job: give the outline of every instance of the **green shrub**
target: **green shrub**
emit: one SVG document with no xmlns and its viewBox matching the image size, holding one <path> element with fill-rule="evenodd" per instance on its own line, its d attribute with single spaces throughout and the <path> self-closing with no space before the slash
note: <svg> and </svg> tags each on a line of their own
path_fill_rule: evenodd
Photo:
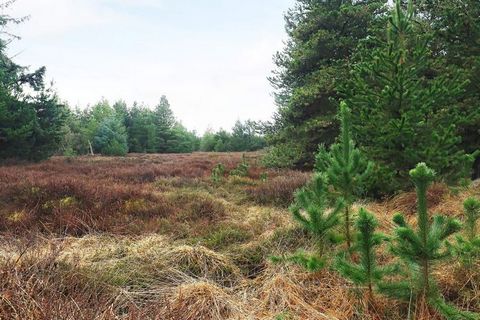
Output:
<svg viewBox="0 0 480 320">
<path fill-rule="evenodd" d="M 225 167 L 222 163 L 218 163 L 212 170 L 211 175 L 211 179 L 213 183 L 217 184 L 221 182 L 222 182 L 223 179 L 225 174 Z"/>
<path fill-rule="evenodd" d="M 264 166 L 268 168 L 291 168 L 295 166 L 302 157 L 302 149 L 295 144 L 290 144 L 286 143 L 273 146 L 267 149 L 267 153 L 263 156 L 261 161 Z"/>
<path fill-rule="evenodd" d="M 250 167 L 246 159 L 245 154 L 243 154 L 241 163 L 239 163 L 237 167 L 231 171 L 230 170 L 230 175 L 233 176 L 244 177 L 248 176 L 248 171 Z"/>
</svg>

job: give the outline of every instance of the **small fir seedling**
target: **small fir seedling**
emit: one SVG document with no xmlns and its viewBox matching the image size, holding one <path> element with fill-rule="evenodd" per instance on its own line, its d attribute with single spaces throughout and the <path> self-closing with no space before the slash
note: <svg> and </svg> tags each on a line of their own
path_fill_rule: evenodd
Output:
<svg viewBox="0 0 480 320">
<path fill-rule="evenodd" d="M 373 169 L 373 163 L 368 161 L 355 146 L 351 136 L 351 113 L 345 102 L 341 102 L 339 115 L 341 126 L 341 134 L 339 138 L 339 142 L 331 146 L 328 152 L 322 145 L 316 157 L 316 170 L 326 175 L 328 182 L 334 189 L 334 196 L 342 197 L 345 203 L 344 210 L 344 231 L 347 248 L 350 249 L 352 240 L 351 229 L 351 224 L 352 220 L 351 213 L 351 207 L 353 203 L 364 188 L 366 181 L 371 174 Z"/>
<path fill-rule="evenodd" d="M 376 251 L 379 245 L 388 238 L 384 235 L 375 231 L 379 223 L 374 216 L 366 210 L 361 208 L 355 225 L 357 230 L 356 238 L 352 250 L 358 254 L 360 258 L 358 263 L 353 262 L 344 255 L 337 257 L 335 264 L 335 269 L 344 277 L 350 280 L 357 285 L 366 288 L 365 295 L 367 306 L 374 302 L 374 288 L 382 279 L 385 274 L 393 271 L 392 267 L 382 267 L 377 264 Z"/>
<path fill-rule="evenodd" d="M 391 251 L 408 264 L 410 269 L 416 271 L 412 281 L 403 281 L 391 284 L 382 283 L 379 288 L 388 295 L 408 300 L 412 298 L 416 298 L 417 306 L 432 307 L 449 319 L 477 319 L 476 315 L 458 310 L 446 303 L 440 293 L 432 276 L 432 269 L 436 262 L 446 259 L 450 254 L 446 244 L 447 238 L 461 229 L 461 225 L 458 220 L 438 215 L 430 219 L 427 208 L 427 188 L 433 181 L 436 173 L 424 163 L 420 163 L 409 173 L 416 188 L 417 198 L 417 227 L 415 228 L 407 224 L 403 215 L 398 214 L 394 217 L 394 221 L 397 226 L 395 230 L 395 241 Z"/>
<path fill-rule="evenodd" d="M 339 241 L 334 229 L 338 226 L 340 219 L 340 213 L 343 207 L 343 201 L 338 201 L 334 208 L 328 208 L 327 187 L 325 176 L 317 174 L 309 185 L 297 191 L 294 204 L 290 208 L 294 219 L 315 238 L 315 252 L 312 256 L 304 252 L 298 252 L 293 255 L 271 258 L 275 262 L 284 261 L 298 264 L 311 271 L 317 271 L 323 268 L 326 264 L 325 253 L 326 246 L 330 243 Z"/>
</svg>

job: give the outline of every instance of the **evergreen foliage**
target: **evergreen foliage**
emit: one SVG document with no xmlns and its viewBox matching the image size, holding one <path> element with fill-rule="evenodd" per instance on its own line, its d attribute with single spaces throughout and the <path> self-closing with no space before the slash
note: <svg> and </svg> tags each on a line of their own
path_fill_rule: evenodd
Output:
<svg viewBox="0 0 480 320">
<path fill-rule="evenodd" d="M 33 72 L 28 72 L 28 68 L 15 64 L 7 55 L 7 46 L 11 40 L 7 29 L 10 23 L 21 23 L 25 19 L 16 19 L 2 13 L 0 17 L 1 36 L 0 43 L 0 159 L 14 158 L 37 161 L 45 159 L 51 156 L 60 148 L 64 129 L 64 123 L 68 115 L 66 107 L 59 103 L 57 96 L 51 89 L 46 88 L 44 79 L 46 69 L 43 67 Z M 2 3 L 0 7 L 2 10 L 11 3 Z"/>
<path fill-rule="evenodd" d="M 166 96 L 162 96 L 159 103 L 155 108 L 154 114 L 156 130 L 156 138 L 157 148 L 156 148 L 159 153 L 164 153 L 169 152 L 169 147 L 168 143 L 172 138 L 172 129 L 176 123 L 176 121 Z"/>
<path fill-rule="evenodd" d="M 254 121 L 248 120 L 244 122 L 237 121 L 232 129 L 232 134 L 223 129 L 216 132 L 209 130 L 206 131 L 201 140 L 200 146 L 200 150 L 208 152 L 212 151 L 219 152 L 230 152 L 253 151 L 261 149 L 265 147 L 265 138 L 259 134 L 257 129 L 258 125 Z"/>
<path fill-rule="evenodd" d="M 386 38 L 380 36 L 372 37 L 363 43 L 356 54 L 357 63 L 352 71 L 351 80 L 347 81 L 342 91 L 353 111 L 352 122 L 354 139 L 379 167 L 377 173 L 376 193 L 392 192 L 409 187 L 408 176 L 403 173 L 420 161 L 425 161 L 447 182 L 455 182 L 469 175 L 473 158 L 465 153 L 461 146 L 462 137 L 458 130 L 464 116 L 458 107 L 458 100 L 464 92 L 467 84 L 465 77 L 459 72 L 451 73 L 437 72 L 434 59 L 430 59 L 432 43 L 428 32 L 422 29 L 414 14 L 414 9 L 411 0 L 407 11 L 403 10 L 398 0 L 390 16 Z"/>
<path fill-rule="evenodd" d="M 480 218 L 480 200 L 473 198 L 468 198 L 464 203 L 464 212 L 466 217 L 464 229 L 465 236 L 457 236 L 457 242 L 454 248 L 454 252 L 467 267 L 473 266 L 474 261 L 480 260 L 480 236 L 477 231 L 477 223 Z"/>
<path fill-rule="evenodd" d="M 419 13 L 425 21 L 431 35 L 431 57 L 437 61 L 436 66 L 441 73 L 452 74 L 459 72 L 469 81 L 459 100 L 459 111 L 462 115 L 458 128 L 462 139 L 461 146 L 468 154 L 480 149 L 480 30 L 480 1 L 474 0 L 451 1 L 425 0 L 417 3 Z M 480 155 L 478 155 L 474 169 L 474 178 L 480 178 Z"/>
<path fill-rule="evenodd" d="M 138 106 L 137 104 L 134 104 L 131 110 L 127 110 L 127 123 L 128 133 L 129 151 L 137 153 L 154 153 L 158 151 L 157 132 L 157 128 L 155 122 L 155 115 L 152 111 L 145 107 Z"/>
<path fill-rule="evenodd" d="M 372 172 L 373 164 L 365 159 L 351 138 L 351 130 L 350 126 L 351 120 L 350 111 L 347 106 L 343 101 L 340 105 L 339 115 L 341 126 L 341 134 L 339 138 L 339 142 L 331 146 L 329 152 L 322 146 L 316 157 L 316 170 L 326 175 L 328 182 L 334 189 L 335 193 L 338 197 L 342 197 L 345 203 L 344 210 L 345 237 L 347 242 L 347 247 L 350 248 L 352 240 L 351 237 L 351 206 L 358 196 L 363 191 L 366 181 Z"/>
<path fill-rule="evenodd" d="M 446 304 L 440 294 L 432 277 L 432 271 L 435 263 L 449 257 L 449 251 L 445 243 L 447 238 L 461 229 L 461 223 L 454 219 L 437 215 L 430 219 L 427 209 L 427 189 L 435 177 L 435 172 L 424 163 L 420 163 L 409 173 L 416 188 L 417 196 L 417 229 L 407 224 L 403 215 L 398 214 L 394 217 L 394 221 L 397 226 L 395 230 L 395 241 L 391 251 L 399 257 L 409 265 L 409 269 L 413 270 L 414 274 L 410 281 L 406 281 L 389 284 L 384 283 L 379 286 L 385 294 L 409 300 L 413 297 L 417 300 L 417 306 L 429 305 L 445 315 L 449 319 L 476 319 L 475 315 L 459 311 Z"/>
<path fill-rule="evenodd" d="M 212 181 L 216 184 L 220 183 L 223 179 L 225 174 L 225 167 L 222 163 L 218 163 L 212 170 L 211 177 Z"/>
<path fill-rule="evenodd" d="M 241 163 L 239 163 L 237 167 L 230 172 L 230 175 L 235 176 L 244 177 L 248 176 L 248 171 L 250 167 L 250 166 L 245 156 L 245 154 L 243 154 Z"/>
<path fill-rule="evenodd" d="M 381 267 L 377 265 L 376 248 L 386 239 L 385 235 L 374 232 L 379 223 L 372 214 L 361 208 L 356 221 L 356 229 L 358 230 L 354 244 L 353 251 L 359 254 L 360 258 L 359 264 L 350 261 L 344 256 L 338 257 L 335 264 L 335 268 L 340 274 L 354 283 L 366 287 L 366 298 L 368 303 L 373 302 L 373 290 L 375 285 L 382 279 L 385 274 L 391 271 L 391 269 Z"/>
<path fill-rule="evenodd" d="M 118 118 L 112 117 L 113 118 L 108 118 L 101 123 L 93 139 L 93 144 L 94 150 L 104 155 L 115 156 L 122 156 L 126 155 L 128 151 L 127 136 L 126 130 L 122 122 Z"/>
<path fill-rule="evenodd" d="M 333 209 L 328 208 L 328 189 L 325 176 L 317 173 L 309 185 L 297 191 L 294 204 L 290 208 L 294 219 L 306 230 L 313 235 L 315 242 L 315 254 L 311 255 L 303 252 L 299 252 L 293 255 L 275 259 L 278 261 L 286 261 L 295 263 L 303 266 L 309 270 L 313 271 L 317 271 L 323 268 L 326 264 L 325 253 L 326 247 L 329 243 L 338 241 L 338 236 L 335 232 L 335 229 L 338 225 L 340 221 L 340 214 L 343 208 L 343 201 L 338 201 Z"/>
<path fill-rule="evenodd" d="M 349 77 L 348 61 L 361 39 L 367 37 L 369 30 L 382 21 L 386 0 L 347 0 L 339 1 L 309 0 L 297 0 L 295 6 L 286 13 L 285 18 L 288 38 L 284 50 L 277 53 L 274 59 L 276 68 L 270 80 L 276 92 L 275 96 L 278 109 L 273 124 L 266 127 L 268 142 L 275 147 L 286 148 L 293 142 L 300 151 L 294 165 L 312 167 L 314 163 L 313 156 L 320 144 L 330 145 L 334 142 L 338 132 L 338 125 L 335 119 L 339 99 L 338 86 Z M 278 151 L 273 147 L 272 152 Z M 277 156 L 284 154 L 277 152 Z"/>
</svg>

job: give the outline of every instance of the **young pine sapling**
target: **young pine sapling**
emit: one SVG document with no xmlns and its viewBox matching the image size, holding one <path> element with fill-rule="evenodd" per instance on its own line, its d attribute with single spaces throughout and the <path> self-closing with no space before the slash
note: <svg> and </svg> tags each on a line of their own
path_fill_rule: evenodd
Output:
<svg viewBox="0 0 480 320">
<path fill-rule="evenodd" d="M 326 175 L 328 182 L 334 189 L 334 195 L 342 197 L 344 202 L 344 234 L 348 249 L 350 249 L 352 240 L 351 229 L 351 206 L 361 192 L 365 184 L 366 179 L 370 176 L 373 168 L 373 164 L 365 159 L 362 155 L 359 149 L 356 148 L 351 136 L 351 130 L 350 111 L 344 101 L 340 105 L 340 111 L 339 115 L 341 126 L 341 134 L 339 138 L 339 142 L 331 146 L 328 152 L 322 145 L 316 157 L 316 170 Z"/>
<path fill-rule="evenodd" d="M 289 256 L 279 257 L 274 257 L 273 261 L 286 261 L 295 263 L 303 266 L 311 271 L 317 271 L 323 268 L 326 262 L 324 255 L 328 242 L 336 242 L 336 237 L 333 230 L 338 224 L 340 219 L 339 215 L 343 207 L 343 202 L 339 200 L 333 209 L 328 209 L 327 188 L 327 184 L 323 175 L 317 174 L 309 185 L 297 191 L 294 204 L 290 208 L 294 219 L 305 229 L 312 234 L 315 240 L 315 254 L 311 255 L 301 252 Z"/>
<path fill-rule="evenodd" d="M 417 305 L 417 312 L 421 312 L 430 306 L 449 319 L 478 319 L 476 315 L 460 311 L 446 303 L 437 288 L 435 282 L 432 278 L 432 269 L 435 263 L 449 257 L 449 251 L 446 245 L 447 238 L 461 229 L 461 223 L 455 219 L 438 215 L 430 219 L 427 208 L 427 190 L 435 177 L 435 172 L 424 163 L 420 163 L 409 173 L 416 188 L 417 198 L 417 227 L 415 228 L 407 224 L 403 215 L 398 214 L 394 217 L 394 221 L 397 226 L 395 230 L 395 242 L 392 248 L 393 252 L 409 265 L 409 269 L 414 271 L 413 281 L 405 281 L 392 284 L 383 283 L 379 286 L 381 290 L 388 295 L 408 300 L 415 298 Z"/>
<path fill-rule="evenodd" d="M 380 233 L 374 232 L 379 223 L 374 216 L 366 210 L 361 207 L 355 225 L 357 230 L 356 239 L 352 248 L 354 252 L 358 253 L 360 259 L 359 263 L 354 263 L 344 255 L 337 258 L 335 264 L 335 268 L 341 275 L 350 280 L 357 285 L 363 286 L 367 289 L 365 295 L 367 306 L 374 302 L 374 286 L 382 279 L 385 274 L 391 272 L 393 268 L 385 267 L 380 267 L 377 263 L 376 250 L 381 243 L 386 240 L 386 236 Z"/>
<path fill-rule="evenodd" d="M 477 232 L 477 223 L 480 218 L 480 200 L 473 198 L 468 198 L 464 203 L 464 212 L 466 217 L 465 226 L 465 237 L 461 236 L 457 236 L 457 242 L 454 248 L 455 255 L 458 256 L 464 265 L 469 268 L 473 266 L 475 261 L 480 258 L 480 236 Z"/>
</svg>

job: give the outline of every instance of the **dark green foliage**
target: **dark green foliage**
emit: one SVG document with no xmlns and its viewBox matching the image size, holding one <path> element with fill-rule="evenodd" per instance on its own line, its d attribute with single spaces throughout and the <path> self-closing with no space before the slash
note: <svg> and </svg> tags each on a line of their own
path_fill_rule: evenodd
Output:
<svg viewBox="0 0 480 320">
<path fill-rule="evenodd" d="M 177 122 L 171 129 L 171 135 L 170 140 L 167 141 L 167 153 L 190 153 L 199 149 L 200 139 L 196 136 L 195 132 L 188 131 L 184 126 Z"/>
<path fill-rule="evenodd" d="M 458 108 L 458 100 L 465 91 L 467 81 L 461 72 L 439 72 L 436 68 L 436 61 L 431 58 L 431 40 L 428 33 L 416 19 L 414 13 L 414 9 L 411 4 L 407 12 L 401 8 L 400 1 L 396 1 L 395 8 L 390 15 L 386 39 L 383 35 L 372 37 L 364 42 L 356 54 L 357 63 L 352 71 L 351 80 L 346 83 L 342 90 L 352 109 L 352 121 L 354 138 L 359 145 L 378 166 L 376 187 L 372 191 L 383 194 L 408 188 L 408 176 L 404 173 L 420 161 L 426 161 L 445 181 L 454 182 L 469 175 L 473 158 L 465 153 L 461 146 L 462 137 L 458 129 L 465 115 Z"/>
<path fill-rule="evenodd" d="M 10 34 L 6 29 L 9 23 L 20 23 L 24 19 L 16 19 L 3 14 L 0 17 L 1 36 L 0 43 L 0 159 L 15 158 L 37 161 L 45 159 L 52 155 L 59 149 L 64 131 L 64 123 L 67 116 L 67 108 L 58 102 L 58 98 L 52 90 L 45 88 L 44 78 L 46 69 L 43 67 L 29 74 L 27 68 L 15 64 L 7 55 L 7 44 L 12 40 L 7 38 Z M 6 4 L 1 4 L 2 9 Z"/>
<path fill-rule="evenodd" d="M 272 168 L 289 168 L 294 167 L 297 162 L 302 158 L 303 154 L 301 147 L 294 143 L 283 143 L 272 146 L 267 149 L 267 153 L 262 157 L 262 163 L 265 167 Z"/>
<path fill-rule="evenodd" d="M 313 156 L 320 144 L 330 145 L 334 142 L 338 132 L 338 125 L 335 119 L 339 99 L 338 86 L 350 76 L 348 62 L 359 41 L 367 36 L 369 29 L 382 20 L 382 13 L 386 0 L 337 1 L 311 0 L 297 0 L 294 7 L 287 12 L 285 16 L 288 39 L 285 48 L 274 57 L 276 68 L 270 80 L 276 91 L 275 97 L 278 107 L 272 126 L 267 124 L 266 129 L 269 143 L 275 147 L 288 145 L 292 142 L 299 150 L 294 165 L 305 165 L 312 168 L 314 161 Z M 275 148 L 271 151 L 276 152 Z"/>
<path fill-rule="evenodd" d="M 470 268 L 475 260 L 480 259 L 480 237 L 477 231 L 477 223 L 480 218 L 480 200 L 473 198 L 468 198 L 464 203 L 464 210 L 466 218 L 464 230 L 465 236 L 458 236 L 456 245 L 453 248 L 456 256 L 458 256 L 464 265 Z"/>
<path fill-rule="evenodd" d="M 230 143 L 231 147 L 231 151 L 255 151 L 261 149 L 265 147 L 265 139 L 257 133 L 257 127 L 256 123 L 250 120 L 244 121 L 246 122 L 237 121 L 232 129 L 232 133 Z"/>
<path fill-rule="evenodd" d="M 436 66 L 441 73 L 454 74 L 459 71 L 469 82 L 459 100 L 459 111 L 462 115 L 458 128 L 462 139 L 461 146 L 468 154 L 480 149 L 480 31 L 480 2 L 476 0 L 464 0 L 460 1 L 450 0 L 425 0 L 418 3 L 418 10 L 422 15 L 432 35 L 431 56 L 437 61 Z M 477 158 L 474 177 L 480 177 L 480 154 Z"/>
<path fill-rule="evenodd" d="M 466 225 L 465 223 L 466 228 L 467 240 L 472 241 L 478 237 L 477 230 L 477 222 L 480 217 L 480 200 L 473 198 L 468 198 L 464 203 L 464 209 L 466 216 Z"/>
<path fill-rule="evenodd" d="M 189 131 L 175 120 L 165 97 L 162 97 L 160 105 L 154 111 L 145 106 L 141 106 L 136 103 L 129 109 L 123 101 L 118 101 L 112 107 L 106 99 L 100 101 L 92 107 L 82 111 L 76 110 L 70 113 L 67 124 L 66 133 L 63 140 L 62 151 L 71 151 L 75 154 L 84 154 L 89 153 L 89 144 L 94 145 L 94 152 L 112 155 L 119 155 L 124 154 L 124 142 L 118 143 L 126 133 L 128 145 L 127 151 L 137 153 L 155 153 L 159 152 L 172 153 L 189 153 L 199 149 L 199 139 L 194 132 Z M 117 140 L 106 152 L 104 139 Z M 105 122 L 108 122 L 109 131 L 105 126 Z M 100 129 L 102 138 L 97 137 Z"/>
<path fill-rule="evenodd" d="M 340 213 L 343 207 L 343 202 L 339 200 L 333 209 L 329 209 L 327 196 L 328 192 L 327 187 L 326 178 L 322 175 L 317 174 L 309 185 L 301 189 L 296 193 L 295 202 L 290 208 L 294 218 L 303 228 L 313 235 L 315 242 L 315 255 L 309 255 L 302 252 L 292 255 L 276 259 L 277 261 L 281 260 L 296 263 L 301 265 L 312 271 L 316 271 L 324 267 L 326 261 L 324 255 L 326 245 L 330 242 L 338 242 L 338 237 L 334 230 L 338 225 L 340 221 Z"/>
<path fill-rule="evenodd" d="M 126 130 L 122 123 L 118 118 L 112 117 L 113 118 L 108 118 L 101 123 L 93 139 L 93 143 L 94 150 L 104 155 L 117 156 L 122 156 L 126 155 L 128 151 L 127 136 Z"/>
<path fill-rule="evenodd" d="M 435 262 L 445 259 L 450 255 L 445 242 L 447 238 L 461 229 L 461 223 L 454 219 L 437 215 L 430 219 L 427 209 L 427 189 L 435 177 L 435 172 L 424 163 L 420 163 L 409 173 L 416 188 L 417 194 L 417 228 L 415 229 L 407 224 L 404 217 L 400 214 L 395 215 L 394 221 L 397 226 L 395 230 L 395 241 L 391 251 L 406 262 L 413 274 L 411 278 L 407 281 L 390 284 L 383 284 L 379 286 L 384 293 L 404 299 L 415 298 L 418 304 L 428 303 L 450 319 L 471 319 L 470 315 L 454 309 L 446 304 L 441 297 L 432 275 L 432 270 Z"/>
<path fill-rule="evenodd" d="M 345 205 L 344 224 L 345 222 L 345 236 L 348 248 L 350 248 L 351 238 L 350 226 L 351 222 L 350 212 L 352 203 L 356 200 L 357 196 L 361 194 L 364 189 L 365 183 L 369 177 L 373 168 L 373 164 L 365 159 L 356 147 L 351 137 L 350 121 L 351 121 L 350 111 L 345 103 L 341 102 L 339 116 L 341 124 L 341 134 L 339 138 L 339 142 L 331 146 L 329 151 L 322 147 L 316 157 L 316 170 L 326 175 L 328 182 L 334 189 L 335 195 L 343 198 Z"/>
<path fill-rule="evenodd" d="M 356 223 L 356 229 L 358 230 L 353 248 L 353 251 L 359 254 L 361 262 L 357 263 L 350 262 L 345 256 L 338 257 L 335 264 L 335 269 L 344 277 L 349 279 L 356 284 L 367 288 L 367 300 L 373 299 L 373 288 L 383 278 L 384 274 L 391 271 L 390 269 L 381 267 L 377 265 L 376 248 L 387 238 L 382 234 L 374 232 L 378 225 L 378 222 L 372 214 L 361 208 Z"/>
<path fill-rule="evenodd" d="M 157 134 L 157 128 L 155 122 L 155 116 L 154 112 L 147 108 L 134 104 L 132 108 L 127 111 L 127 116 L 126 114 L 128 133 L 129 151 L 137 153 L 154 153 L 158 151 Z"/>
<path fill-rule="evenodd" d="M 219 152 L 230 152 L 251 151 L 255 151 L 265 147 L 265 139 L 257 131 L 257 124 L 250 120 L 244 121 L 246 122 L 237 121 L 232 129 L 232 134 L 222 129 L 216 132 L 209 130 L 203 135 L 200 145 L 200 150 L 208 152 L 212 151 Z"/>
<path fill-rule="evenodd" d="M 172 134 L 171 130 L 176 122 L 175 118 L 171 109 L 168 101 L 166 97 L 162 96 L 159 103 L 155 108 L 154 115 L 154 121 L 156 128 L 156 135 L 157 151 L 161 153 L 165 153 L 169 151 L 169 146 L 168 141 L 172 139 Z"/>
</svg>

